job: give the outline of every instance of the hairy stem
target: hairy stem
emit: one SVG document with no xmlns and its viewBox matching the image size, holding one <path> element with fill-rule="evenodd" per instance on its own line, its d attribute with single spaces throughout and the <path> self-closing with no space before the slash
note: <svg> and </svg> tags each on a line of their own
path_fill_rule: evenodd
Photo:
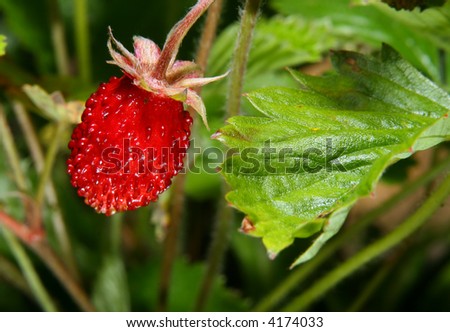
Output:
<svg viewBox="0 0 450 332">
<path fill-rule="evenodd" d="M 228 117 L 238 115 L 240 111 L 240 100 L 247 61 L 252 39 L 253 32 L 257 19 L 261 0 L 247 0 L 241 20 L 239 36 L 233 57 L 228 94 L 226 112 Z M 207 268 L 200 289 L 196 304 L 195 310 L 199 311 L 204 309 L 208 299 L 209 294 L 215 278 L 219 272 L 228 244 L 233 216 L 231 210 L 224 201 L 219 207 L 218 216 L 215 227 L 215 232 L 210 249 Z M 222 191 L 224 195 L 229 189 L 226 183 L 222 182 Z"/>
<path fill-rule="evenodd" d="M 370 245 L 330 272 L 285 306 L 281 311 L 300 311 L 306 309 L 311 304 L 326 293 L 329 289 L 333 287 L 345 278 L 374 258 L 382 254 L 388 250 L 399 244 L 424 224 L 435 212 L 441 205 L 450 193 L 450 177 L 448 174 L 445 179 L 432 195 L 428 198 L 420 208 L 402 224 L 393 231 L 381 239 Z"/>
<path fill-rule="evenodd" d="M 51 26 L 51 34 L 55 55 L 58 71 L 60 75 L 68 76 L 70 72 L 69 60 L 65 35 L 65 31 L 63 22 L 59 8 L 58 1 L 56 0 L 48 0 L 48 5 L 50 22 Z"/>
<path fill-rule="evenodd" d="M 39 303 L 43 310 L 50 312 L 58 311 L 50 296 L 43 285 L 31 261 L 26 253 L 24 249 L 15 236 L 3 227 L 2 231 L 4 237 L 7 243 L 18 263 L 22 272 L 36 299 Z"/>
<path fill-rule="evenodd" d="M 237 116 L 240 112 L 241 101 L 244 78 L 249 53 L 254 29 L 257 21 L 261 0 L 246 0 L 240 27 L 240 29 L 231 67 L 231 72 L 229 78 L 230 81 L 226 108 L 228 117 Z"/>
<path fill-rule="evenodd" d="M 46 198 L 52 212 L 52 216 L 51 220 L 62 255 L 73 275 L 78 279 L 78 273 L 65 223 L 59 204 L 58 197 L 52 180 L 50 176 L 45 190 Z M 22 103 L 13 100 L 13 107 L 14 111 L 22 130 L 23 134 L 37 171 L 40 173 L 43 171 L 45 163 L 43 151 L 39 143 L 39 140 L 30 118 Z"/>
<path fill-rule="evenodd" d="M 154 74 L 154 78 L 158 80 L 164 79 L 167 70 L 170 64 L 176 57 L 179 48 L 184 38 L 189 30 L 215 0 L 198 0 L 197 4 L 193 7 L 191 9 L 184 18 L 175 25 L 169 33 L 164 46 L 160 57 L 155 67 Z"/>
<path fill-rule="evenodd" d="M 208 60 L 212 45 L 216 36 L 217 29 L 220 19 L 220 15 L 222 10 L 223 4 L 223 0 L 216 0 L 211 6 L 208 11 L 204 26 L 202 30 L 202 34 L 200 38 L 196 55 L 196 64 L 205 72 L 207 65 Z M 201 87 L 197 87 L 197 92 L 200 92 Z"/>
<path fill-rule="evenodd" d="M 86 0 L 75 0 L 74 22 L 75 28 L 75 36 L 77 59 L 78 59 L 79 73 L 80 76 L 83 81 L 88 82 L 91 80 L 91 75 L 92 71 L 91 69 L 90 46 L 89 30 L 88 21 L 88 4 Z"/>
<path fill-rule="evenodd" d="M 295 269 L 283 282 L 255 306 L 254 311 L 268 311 L 272 310 L 288 295 L 294 290 L 308 277 L 329 258 L 344 244 L 351 240 L 358 233 L 370 225 L 372 221 L 376 219 L 387 211 L 395 207 L 399 203 L 425 185 L 429 183 L 446 170 L 450 168 L 450 157 L 449 157 L 437 165 L 413 182 L 406 184 L 402 190 L 383 204 L 367 214 L 359 221 L 350 227 L 345 229 L 337 236 L 324 246 L 314 258 L 303 265 Z"/>
</svg>

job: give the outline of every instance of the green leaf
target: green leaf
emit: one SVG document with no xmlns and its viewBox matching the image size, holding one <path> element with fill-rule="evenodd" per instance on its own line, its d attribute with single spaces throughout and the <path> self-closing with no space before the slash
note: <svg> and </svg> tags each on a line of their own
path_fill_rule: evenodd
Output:
<svg viewBox="0 0 450 332">
<path fill-rule="evenodd" d="M 330 33 L 331 26 L 326 22 L 308 22 L 298 17 L 289 17 L 276 16 L 269 19 L 263 19 L 259 20 L 256 27 L 250 52 L 243 91 L 247 92 L 263 87 L 276 85 L 295 86 L 290 76 L 283 68 L 289 66 L 297 66 L 307 63 L 313 63 L 321 60 L 323 54 L 336 44 L 336 40 Z M 235 44 L 238 31 L 238 24 L 233 24 L 225 29 L 216 39 L 209 58 L 206 76 L 214 76 L 222 74 L 228 70 Z M 226 102 L 227 80 L 223 80 L 202 88 L 202 97 L 207 108 L 210 127 L 214 130 L 222 126 L 224 117 L 223 106 Z M 202 169 L 199 174 L 188 173 L 186 186 L 187 194 L 197 199 L 209 198 L 220 191 L 220 182 L 215 174 L 208 174 Z M 211 143 L 210 138 L 211 132 L 201 129 L 200 133 L 203 150 L 209 148 Z M 243 100 L 242 109 L 245 114 L 251 114 L 255 112 L 248 100 Z"/>
<path fill-rule="evenodd" d="M 3 56 L 5 54 L 5 50 L 7 45 L 6 41 L 6 37 L 4 35 L 0 35 L 0 56 Z"/>
<path fill-rule="evenodd" d="M 54 121 L 67 121 L 70 123 L 79 123 L 84 106 L 82 102 L 76 101 L 66 102 L 60 91 L 56 91 L 50 94 L 37 85 L 30 85 L 26 84 L 22 87 L 24 91 L 37 107 L 39 114 L 48 119 Z"/>
<path fill-rule="evenodd" d="M 35 85 L 32 86 L 27 84 L 22 87 L 24 91 L 37 107 L 42 116 L 50 120 L 56 121 L 60 121 L 64 113 L 64 109 L 59 106 L 59 104 L 64 104 L 63 96 L 59 93 L 52 96 L 39 86 Z"/>
<path fill-rule="evenodd" d="M 115 256 L 110 256 L 105 258 L 104 262 L 100 269 L 93 291 L 93 301 L 96 307 L 100 311 L 111 311 L 115 312 L 122 311 L 130 311 L 130 302 L 125 268 L 121 259 Z"/>
<path fill-rule="evenodd" d="M 223 165 L 222 173 L 233 189 L 227 196 L 229 202 L 247 215 L 244 231 L 261 238 L 272 257 L 291 244 L 296 237 L 308 237 L 322 231 L 313 244 L 294 264 L 298 264 L 312 258 L 323 244 L 339 230 L 350 208 L 359 198 L 370 194 L 386 168 L 395 161 L 410 156 L 413 152 L 429 148 L 450 137 L 450 123 L 447 116 L 450 105 L 449 96 L 405 61 L 389 47 L 384 47 L 380 59 L 375 59 L 351 52 L 336 52 L 331 55 L 337 74 L 320 77 L 306 76 L 297 72 L 291 72 L 302 87 L 297 90 L 278 87 L 261 89 L 248 95 L 249 100 L 266 117 L 235 117 L 228 120 L 229 124 L 220 130 L 216 137 L 236 152 Z"/>
</svg>

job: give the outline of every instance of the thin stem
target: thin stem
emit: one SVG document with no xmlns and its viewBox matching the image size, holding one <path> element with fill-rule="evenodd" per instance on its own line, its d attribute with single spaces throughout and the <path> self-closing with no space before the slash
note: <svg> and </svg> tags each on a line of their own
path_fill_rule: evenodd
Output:
<svg viewBox="0 0 450 332">
<path fill-rule="evenodd" d="M 252 35 L 257 19 L 261 0 L 247 0 L 244 9 L 243 15 L 241 19 L 240 31 L 236 46 L 231 69 L 230 80 L 230 84 L 228 94 L 228 101 L 226 109 L 228 117 L 238 115 L 240 111 L 240 100 L 247 61 L 252 39 Z M 231 228 L 231 223 L 233 219 L 233 213 L 224 201 L 219 208 L 218 217 L 216 221 L 215 233 L 211 244 L 208 261 L 207 269 L 202 282 L 196 304 L 195 310 L 199 311 L 204 309 L 212 286 L 215 278 L 219 272 L 229 241 Z M 224 195 L 229 189 L 226 183 L 222 182 L 222 191 Z"/>
<path fill-rule="evenodd" d="M 198 46 L 196 57 L 196 64 L 205 72 L 209 56 L 216 34 L 218 26 L 223 5 L 223 0 L 216 0 L 211 6 L 208 11 Z M 197 93 L 201 88 L 199 86 Z"/>
<path fill-rule="evenodd" d="M 73 299 L 79 306 L 82 310 L 87 311 L 95 311 L 95 308 L 90 301 L 89 297 L 87 295 L 64 265 L 60 259 L 46 242 L 40 241 L 32 245 L 31 249 L 32 248 L 35 252 L 53 273 L 57 278 L 60 282 L 66 289 Z"/>
<path fill-rule="evenodd" d="M 19 290 L 24 294 L 33 299 L 33 296 L 30 288 L 26 280 L 23 276 L 21 272 L 16 266 L 16 265 L 11 262 L 6 258 L 0 255 L 0 277 L 7 282 Z"/>
<path fill-rule="evenodd" d="M 43 242 L 41 237 L 35 237 L 33 231 L 28 233 L 22 233 L 21 240 L 27 245 L 34 250 L 53 272 L 83 310 L 93 311 L 94 307 L 90 303 L 88 298 L 72 276 L 66 269 L 59 259 L 48 245 Z M 52 303 L 30 261 L 28 257 L 18 241 L 8 230 L 4 229 L 4 235 L 24 274 L 32 289 L 34 294 L 45 310 L 55 312 L 56 308 Z M 0 104 L 0 130 L 10 164 L 15 176 L 16 183 L 20 190 L 26 191 L 26 184 L 24 176 L 20 168 L 19 158 L 14 143 L 11 132 L 4 116 L 4 110 Z M 3 213 L 1 215 L 4 225 L 8 226 L 14 225 L 9 229 L 14 230 L 21 224 Z"/>
<path fill-rule="evenodd" d="M 48 5 L 52 39 L 58 71 L 60 75 L 68 76 L 70 72 L 69 60 L 65 35 L 65 31 L 63 22 L 59 8 L 57 0 L 48 0 Z"/>
<path fill-rule="evenodd" d="M 160 282 L 158 292 L 157 311 L 167 311 L 168 307 L 169 291 L 173 265 L 176 257 L 177 249 L 178 237 L 181 221 L 184 202 L 184 190 L 186 173 L 183 173 L 178 175 L 174 182 L 172 195 L 173 196 L 170 214 L 170 218 L 166 236 L 164 243 L 163 263 L 161 269 Z"/>
<path fill-rule="evenodd" d="M 7 214 L 0 210 L 0 223 L 10 231 L 17 237 L 25 243 L 31 243 L 42 238 L 43 236 L 43 232 L 41 229 L 37 230 L 32 230 L 26 225 L 17 221 L 12 218 Z"/>
<path fill-rule="evenodd" d="M 274 308 L 302 282 L 338 250 L 341 246 L 349 241 L 358 233 L 368 226 L 372 222 L 392 208 L 419 189 L 433 180 L 450 167 L 450 157 L 447 157 L 446 159 L 421 176 L 415 181 L 405 185 L 401 191 L 377 208 L 371 211 L 367 214 L 359 221 L 350 227 L 343 230 L 339 235 L 324 246 L 314 258 L 303 265 L 295 269 L 282 283 L 255 306 L 254 311 L 268 311 Z"/>
<path fill-rule="evenodd" d="M 215 0 L 199 0 L 195 6 L 191 8 L 191 9 L 184 18 L 175 25 L 169 33 L 160 57 L 155 67 L 154 74 L 155 72 L 154 78 L 158 80 L 164 79 L 167 70 L 171 62 L 175 60 L 179 48 L 186 34 L 192 26 L 201 16 Z"/>
<path fill-rule="evenodd" d="M 6 151 L 6 155 L 16 184 L 18 188 L 21 192 L 26 192 L 27 187 L 25 177 L 22 171 L 20 164 L 20 159 L 14 143 L 14 139 L 12 134 L 10 128 L 7 123 L 4 110 L 3 105 L 0 105 L 0 134 Z"/>
<path fill-rule="evenodd" d="M 360 295 L 356 298 L 347 311 L 352 312 L 356 312 L 361 310 L 361 309 L 375 292 L 388 275 L 394 265 L 393 263 L 397 261 L 397 259 L 391 260 L 385 263 L 368 282 L 364 287 L 364 288 Z"/>
<path fill-rule="evenodd" d="M 7 242 L 9 247 L 16 259 L 34 295 L 44 310 L 49 311 L 56 311 L 56 308 L 44 287 L 29 258 L 25 251 L 14 235 L 11 234 L 8 230 L 3 227 L 3 234 Z M 27 188 L 25 178 L 21 169 L 19 156 L 15 146 L 13 136 L 9 127 L 7 124 L 3 106 L 0 104 L 0 133 L 6 152 L 7 157 L 17 186 L 20 191 L 25 192 Z M 12 225 L 12 230 L 20 228 L 19 234 L 28 239 L 30 235 L 24 231 L 23 227 L 19 223 L 13 222 Z M 11 219 L 8 218 L 4 224 L 6 226 L 11 226 Z M 5 221 L 3 217 L 1 221 Z"/>
<path fill-rule="evenodd" d="M 214 233 L 214 237 L 210 247 L 206 271 L 205 272 L 197 299 L 196 305 L 194 311 L 200 311 L 204 310 L 208 300 L 213 283 L 217 275 L 220 271 L 228 244 L 230 236 L 231 226 L 231 221 L 233 217 L 232 210 L 227 205 L 225 201 L 223 200 L 219 209 Z M 224 184 L 223 189 L 227 188 Z M 224 195 L 227 190 L 224 190 Z"/>
<path fill-rule="evenodd" d="M 240 31 L 238 37 L 232 63 L 230 77 L 229 75 L 230 83 L 226 109 L 229 117 L 235 116 L 240 113 L 241 99 L 245 72 L 252 39 L 253 32 L 257 21 L 261 0 L 246 0 L 243 15 L 241 19 Z"/>
<path fill-rule="evenodd" d="M 29 117 L 22 103 L 13 100 L 12 104 L 14 112 L 24 135 L 25 140 L 28 146 L 28 149 L 36 166 L 36 169 L 40 172 L 42 171 L 44 164 L 44 160 L 41 147 L 39 143 L 39 140 Z"/>
<path fill-rule="evenodd" d="M 121 233 L 123 221 L 124 214 L 118 213 L 111 217 L 110 226 L 110 240 L 111 254 L 115 256 L 119 256 L 121 249 Z"/>
<path fill-rule="evenodd" d="M 44 311 L 53 312 L 58 311 L 50 296 L 47 292 L 41 281 L 28 256 L 22 246 L 14 235 L 10 233 L 7 229 L 3 228 L 3 235 L 8 245 L 16 259 L 34 295 Z"/>
<path fill-rule="evenodd" d="M 15 220 L 4 212 L 0 211 L 0 223 L 5 226 L 4 230 L 8 235 L 10 230 L 26 245 L 35 252 L 59 280 L 69 293 L 77 304 L 85 311 L 95 311 L 89 299 L 77 282 L 48 244 L 40 234 L 37 235 L 24 225 Z M 20 245 L 14 236 L 11 243 L 13 252 L 17 249 L 15 244 Z M 21 225 L 26 228 L 17 232 L 17 226 Z M 15 256 L 18 260 L 23 258 L 20 256 Z M 30 266 L 24 266 L 28 269 Z M 35 286 L 29 284 L 32 288 Z M 39 288 L 37 291 L 42 292 Z M 36 282 L 33 278 L 32 282 Z M 42 296 L 42 294 L 38 294 L 37 295 Z"/>
<path fill-rule="evenodd" d="M 20 192 L 24 195 L 28 190 L 26 180 L 21 168 L 19 154 L 16 148 L 13 135 L 7 122 L 5 115 L 3 106 L 0 103 L 0 134 L 6 151 L 6 155 L 12 172 L 15 183 Z M 34 225 L 36 230 L 41 228 L 41 218 L 39 218 L 39 211 L 35 207 L 35 206 L 31 200 L 29 200 L 27 196 L 23 195 L 23 203 L 27 212 L 34 217 L 38 218 L 32 218 L 32 220 L 28 220 Z M 38 214 L 34 214 L 37 212 Z"/>
<path fill-rule="evenodd" d="M 52 223 L 64 260 L 67 264 L 73 275 L 78 279 L 78 273 L 69 238 L 62 213 L 59 206 L 59 202 L 53 182 L 50 176 L 45 191 L 47 201 L 53 213 Z M 13 108 L 21 128 L 30 153 L 38 173 L 42 172 L 45 164 L 43 151 L 39 143 L 39 140 L 30 118 L 22 103 L 13 100 Z"/>
<path fill-rule="evenodd" d="M 76 50 L 78 62 L 79 69 L 79 73 L 82 80 L 86 82 L 90 82 L 92 70 L 91 71 L 90 44 L 89 32 L 88 19 L 88 5 L 86 0 L 75 0 L 74 17 L 75 32 Z"/>
<path fill-rule="evenodd" d="M 61 136 L 64 131 L 66 127 L 65 122 L 61 121 L 56 124 L 56 131 L 54 134 L 46 155 L 45 159 L 44 168 L 41 174 L 36 195 L 36 201 L 39 206 L 41 206 L 44 200 L 44 196 L 46 187 L 50 179 L 58 149 L 60 142 Z"/>
<path fill-rule="evenodd" d="M 415 213 L 393 231 L 381 239 L 370 245 L 348 260 L 333 270 L 284 307 L 283 306 L 282 311 L 300 311 L 305 309 L 312 303 L 327 292 L 331 288 L 358 269 L 371 260 L 397 245 L 413 233 L 425 223 L 436 211 L 450 194 L 450 177 L 448 174 L 443 182 Z"/>
</svg>

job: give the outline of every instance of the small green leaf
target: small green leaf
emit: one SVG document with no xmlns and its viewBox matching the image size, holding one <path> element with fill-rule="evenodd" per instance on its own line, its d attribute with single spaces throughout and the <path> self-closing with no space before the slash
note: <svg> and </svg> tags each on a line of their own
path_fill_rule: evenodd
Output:
<svg viewBox="0 0 450 332">
<path fill-rule="evenodd" d="M 57 103 L 54 98 L 38 85 L 24 85 L 23 89 L 27 95 L 33 102 L 38 108 L 41 112 L 43 116 L 50 120 L 59 121 L 61 118 L 63 111 L 59 108 Z"/>
<path fill-rule="evenodd" d="M 125 268 L 121 259 L 115 256 L 109 256 L 111 257 L 106 257 L 100 269 L 93 291 L 93 301 L 96 308 L 100 311 L 111 311 L 115 312 L 122 311 L 130 311 L 130 303 L 128 287 Z"/>
<path fill-rule="evenodd" d="M 0 35 L 0 56 L 3 56 L 5 54 L 5 50 L 7 45 L 6 41 L 6 37 L 4 35 Z"/>
<path fill-rule="evenodd" d="M 265 117 L 236 117 L 229 119 L 229 124 L 220 130 L 216 137 L 236 152 L 223 164 L 222 173 L 233 189 L 226 197 L 231 203 L 247 215 L 245 229 L 249 234 L 261 237 L 270 254 L 275 255 L 293 242 L 296 237 L 308 237 L 322 231 L 314 243 L 294 264 L 301 263 L 313 257 L 323 244 L 339 230 L 350 208 L 359 198 L 370 194 L 386 168 L 395 161 L 410 156 L 413 152 L 429 148 L 449 138 L 450 132 L 450 122 L 447 115 L 450 108 L 450 99 L 448 95 L 401 58 L 390 48 L 384 46 L 380 60 L 349 52 L 337 52 L 331 55 L 337 74 L 321 77 L 314 77 L 292 72 L 293 76 L 302 85 L 299 90 L 278 87 L 261 89 L 248 95 L 249 100 Z"/>
<path fill-rule="evenodd" d="M 84 106 L 82 102 L 76 101 L 66 102 L 62 94 L 58 91 L 54 92 L 50 94 L 36 84 L 32 86 L 27 84 L 22 87 L 24 91 L 37 107 L 40 114 L 47 119 L 58 122 L 59 121 L 67 121 L 70 123 L 79 123 Z"/>
</svg>

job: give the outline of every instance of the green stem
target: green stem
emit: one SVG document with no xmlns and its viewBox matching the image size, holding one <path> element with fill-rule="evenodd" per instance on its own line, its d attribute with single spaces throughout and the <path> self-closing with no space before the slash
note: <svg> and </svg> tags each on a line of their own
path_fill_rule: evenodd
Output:
<svg viewBox="0 0 450 332">
<path fill-rule="evenodd" d="M 11 262 L 6 258 L 0 255 L 0 277 L 7 282 L 23 293 L 31 298 L 33 298 L 31 290 L 26 280 L 23 276 L 21 272 L 16 266 L 16 265 Z"/>
<path fill-rule="evenodd" d="M 5 226 L 4 228 L 7 232 L 12 231 L 17 238 L 18 238 L 26 245 L 35 252 L 53 273 L 69 293 L 77 304 L 85 311 L 93 311 L 95 310 L 86 294 L 59 258 L 45 240 L 43 239 L 41 234 L 33 234 L 30 229 L 0 210 L 0 222 Z M 14 241 L 12 243 L 11 251 L 15 252 Z M 17 241 L 14 236 L 13 240 Z M 17 228 L 22 225 L 24 227 Z M 22 258 L 18 255 L 18 259 Z"/>
<path fill-rule="evenodd" d="M 60 143 L 61 136 L 64 131 L 66 127 L 65 122 L 61 121 L 56 124 L 56 131 L 53 136 L 51 143 L 46 154 L 44 166 L 43 170 L 40 176 L 38 187 L 36 195 L 36 201 L 39 207 L 41 206 L 44 200 L 44 196 L 46 187 L 49 182 L 58 150 Z"/>
<path fill-rule="evenodd" d="M 45 289 L 28 256 L 23 248 L 15 236 L 11 234 L 8 230 L 2 227 L 4 236 L 12 253 L 15 257 L 33 293 L 43 309 L 47 311 L 56 311 L 56 308 Z M 0 134 L 6 151 L 6 155 L 12 171 L 16 185 L 20 191 L 25 192 L 27 188 L 25 178 L 21 170 L 19 156 L 15 146 L 13 136 L 9 127 L 7 124 L 3 106 L 0 104 Z"/>
<path fill-rule="evenodd" d="M 75 0 L 74 16 L 75 34 L 76 50 L 78 62 L 79 69 L 79 73 L 81 78 L 84 82 L 90 82 L 92 70 L 91 71 L 90 44 L 89 32 L 88 19 L 88 5 L 86 0 Z"/>
<path fill-rule="evenodd" d="M 6 155 L 16 184 L 18 188 L 21 192 L 26 192 L 27 188 L 25 177 L 22 171 L 20 164 L 20 160 L 19 155 L 16 149 L 14 139 L 12 134 L 10 128 L 7 123 L 4 109 L 2 105 L 0 105 L 0 134 L 6 151 Z"/>
<path fill-rule="evenodd" d="M 228 117 L 240 114 L 240 103 L 245 72 L 247 65 L 248 55 L 251 45 L 253 32 L 259 13 L 260 0 L 247 0 L 244 7 L 244 11 L 241 20 L 239 36 L 236 45 L 231 70 L 226 110 Z M 231 228 L 231 223 L 233 219 L 233 213 L 224 201 L 219 208 L 213 239 L 210 248 L 207 267 L 200 289 L 196 304 L 195 310 L 199 311 L 204 309 L 215 278 L 219 272 L 229 241 Z M 221 188 L 224 195 L 229 189 L 224 181 Z"/>
<path fill-rule="evenodd" d="M 296 288 L 320 266 L 338 250 L 341 246 L 349 241 L 358 233 L 371 224 L 371 222 L 395 206 L 420 188 L 432 181 L 444 171 L 450 167 L 450 157 L 449 157 L 428 171 L 413 182 L 406 184 L 402 190 L 379 207 L 371 211 L 367 214 L 359 221 L 350 227 L 343 230 L 340 234 L 325 245 L 313 259 L 298 267 L 275 289 L 255 306 L 254 311 L 268 311 L 272 309 Z"/>
<path fill-rule="evenodd" d="M 53 213 L 52 223 L 60 249 L 65 261 L 73 274 L 78 280 L 78 273 L 64 219 L 60 209 L 59 203 L 55 188 L 52 180 L 50 176 L 45 192 L 46 194 L 47 201 Z M 24 135 L 24 137 L 38 173 L 42 173 L 45 164 L 43 151 L 39 143 L 39 140 L 30 118 L 22 103 L 13 100 L 13 108 Z"/>
<path fill-rule="evenodd" d="M 245 72 L 253 34 L 254 28 L 256 24 L 261 0 L 246 0 L 237 41 L 231 67 L 231 70 L 229 78 L 230 82 L 226 109 L 229 117 L 238 115 L 240 112 L 241 99 Z"/>
<path fill-rule="evenodd" d="M 116 256 L 120 256 L 121 246 L 121 233 L 123 221 L 124 214 L 120 213 L 117 213 L 111 217 L 110 228 L 110 241 L 111 251 L 112 255 Z"/>
<path fill-rule="evenodd" d="M 384 264 L 364 287 L 363 291 L 359 295 L 350 306 L 347 311 L 352 312 L 357 312 L 361 310 L 361 309 L 375 292 L 388 275 L 392 268 L 394 264 L 393 265 L 394 259 Z"/>
<path fill-rule="evenodd" d="M 56 0 L 48 0 L 49 17 L 50 21 L 51 29 L 51 34 L 55 55 L 58 71 L 60 75 L 68 76 L 70 72 L 69 60 L 65 35 L 65 31 L 63 22 L 59 8 L 58 1 Z"/>
<path fill-rule="evenodd" d="M 73 276 L 69 272 L 59 258 L 47 244 L 41 240 L 31 241 L 26 237 L 22 239 L 26 245 L 30 246 L 55 275 L 72 296 L 82 309 L 88 311 L 93 311 L 95 310 L 88 298 Z M 44 292 L 42 285 L 39 285 L 40 282 L 32 266 L 26 262 L 27 257 L 25 251 L 20 251 L 21 246 L 17 239 L 11 235 L 12 240 L 8 242 L 21 267 L 30 286 L 40 302 L 44 305 L 46 310 L 52 309 Z M 21 171 L 17 152 L 14 145 L 11 132 L 4 116 L 4 110 L 0 104 L 0 131 L 6 150 L 8 159 L 15 176 L 16 183 L 20 190 L 25 191 L 26 187 L 25 179 Z M 49 165 L 53 165 L 52 156 L 47 158 L 46 163 Z M 6 238 L 10 235 L 9 231 L 5 230 Z M 16 220 L 14 224 L 21 225 Z"/>
<path fill-rule="evenodd" d="M 65 288 L 74 300 L 79 306 L 82 310 L 90 312 L 95 310 L 95 308 L 87 295 L 78 283 L 76 279 L 73 277 L 60 259 L 46 242 L 41 241 L 31 245 L 31 247 L 34 251 L 41 259 L 53 273 L 55 276 Z"/>
<path fill-rule="evenodd" d="M 436 211 L 450 194 L 450 177 L 448 174 L 443 182 L 415 213 L 393 231 L 381 239 L 370 245 L 348 260 L 330 272 L 324 277 L 316 282 L 315 284 L 282 308 L 282 311 L 301 311 L 306 309 L 312 303 L 345 278 L 374 258 L 382 254 L 388 250 L 399 244 L 424 224 Z"/>
<path fill-rule="evenodd" d="M 18 263 L 33 293 L 37 300 L 40 304 L 43 310 L 50 312 L 54 312 L 58 310 L 57 309 L 46 290 L 41 281 L 28 256 L 22 246 L 14 235 L 4 228 L 3 229 L 3 235 Z"/>
<path fill-rule="evenodd" d="M 214 233 L 214 237 L 212 241 L 208 257 L 207 268 L 205 272 L 195 306 L 194 311 L 200 311 L 204 310 L 208 300 L 213 283 L 217 275 L 220 271 L 225 253 L 229 242 L 231 227 L 231 223 L 233 216 L 232 210 L 227 205 L 225 201 L 223 200 L 219 209 Z M 227 188 L 224 184 L 223 189 Z"/>
</svg>

